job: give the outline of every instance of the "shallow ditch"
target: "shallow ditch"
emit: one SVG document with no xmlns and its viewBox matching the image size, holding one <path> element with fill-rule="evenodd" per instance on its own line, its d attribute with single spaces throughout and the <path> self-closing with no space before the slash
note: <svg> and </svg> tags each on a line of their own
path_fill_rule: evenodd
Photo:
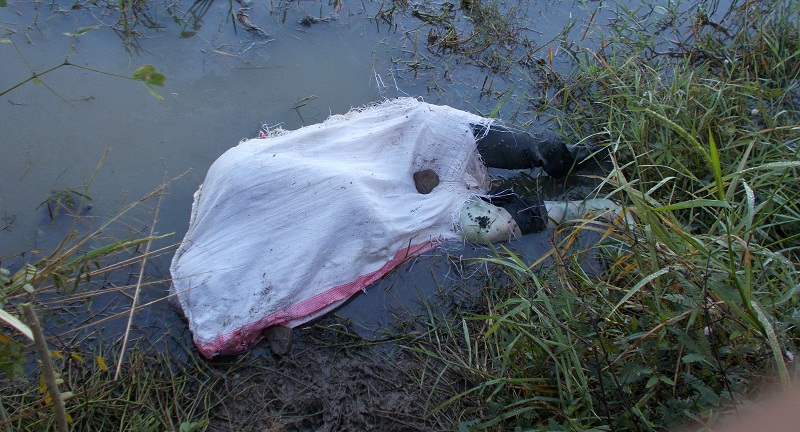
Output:
<svg viewBox="0 0 800 432">
<path fill-rule="evenodd" d="M 420 25 L 429 24 L 436 32 L 447 23 L 467 25 L 451 4 L 426 2 L 391 11 L 379 3 L 343 7 L 315 2 L 273 2 L 249 6 L 248 15 L 270 35 L 252 33 L 231 18 L 231 4 L 214 1 L 154 6 L 147 17 L 161 28 L 145 28 L 145 18 L 136 27 L 139 37 L 125 38 L 112 10 L 91 6 L 79 11 L 55 4 L 16 2 L 0 10 L 0 20 L 13 44 L 0 44 L 5 72 L 0 80 L 0 88 L 9 88 L 30 74 L 27 64 L 38 73 L 67 59 L 74 64 L 127 77 L 141 65 L 152 64 L 167 76 L 166 86 L 154 88 L 166 99 L 159 103 L 140 83 L 67 65 L 41 78 L 43 85 L 27 84 L 3 96 L 9 103 L 0 107 L 4 135 L 3 180 L 3 264 L 14 269 L 31 257 L 14 255 L 29 249 L 50 250 L 75 226 L 82 230 L 97 226 L 128 203 L 142 197 L 166 180 L 174 177 L 159 208 L 156 233 L 176 233 L 154 246 L 165 246 L 180 239 L 187 226 L 192 194 L 216 156 L 243 138 L 255 136 L 262 124 L 296 128 L 383 98 L 417 94 L 429 101 L 490 114 L 500 98 L 486 87 L 501 85 L 513 92 L 517 75 L 491 72 L 475 61 L 457 54 L 456 47 L 419 45 Z M 452 256 L 486 253 L 466 250 L 433 253 L 388 277 L 340 311 L 370 333 L 388 325 L 393 311 L 410 307 L 437 294 L 436 281 L 461 280 L 449 263 Z M 556 2 L 513 15 L 542 25 L 535 30 L 516 29 L 515 38 L 531 38 L 530 44 L 549 42 L 564 25 L 551 18 L 575 12 L 572 4 Z M 98 170 L 86 194 L 91 197 L 77 225 L 64 213 L 52 220 L 53 212 L 37 205 L 50 194 L 83 185 Z M 108 239 L 147 234 L 156 202 L 152 198 L 136 214 L 126 217 L 118 227 L 105 233 Z M 153 278 L 166 278 L 170 252 L 148 259 L 148 274 Z M 531 237 L 520 243 L 529 249 L 548 247 L 544 237 Z M 108 300 L 110 310 L 125 310 L 124 301 Z M 153 299 L 165 287 L 151 286 Z M 423 56 L 430 68 L 422 70 L 418 65 Z M 557 185 L 544 193 L 560 195 Z M 475 97 L 480 82 L 482 94 Z M 521 114 L 518 101 L 514 111 Z"/>
<path fill-rule="evenodd" d="M 39 85 L 29 83 L 2 96 L 8 102 L 0 105 L 3 157 L 0 158 L 0 264 L 15 270 L 36 255 L 22 250 L 51 251 L 74 227 L 86 233 L 173 177 L 162 201 L 147 200 L 112 229 L 103 231 L 104 241 L 147 234 L 158 206 L 157 234 L 175 233 L 154 245 L 165 249 L 147 260 L 148 283 L 138 303 L 145 306 L 135 313 L 135 342 L 175 354 L 178 365 L 186 358 L 179 353 L 192 345 L 184 321 L 166 300 L 168 268 L 174 243 L 180 240 L 188 224 L 192 196 L 209 166 L 223 152 L 244 138 L 256 136 L 263 125 L 294 129 L 385 98 L 410 95 L 519 123 L 557 125 L 546 117 L 539 117 L 527 101 L 532 70 L 545 79 L 568 67 L 556 49 L 559 32 L 572 21 L 586 26 L 597 14 L 599 6 L 559 1 L 535 6 L 514 1 L 499 10 L 528 6 L 515 14 L 527 25 L 511 28 L 512 36 L 539 47 L 529 58 L 510 63 L 503 56 L 516 56 L 527 48 L 508 46 L 505 50 L 472 56 L 459 50 L 447 29 L 462 28 L 473 23 L 453 9 L 460 6 L 434 1 L 388 10 L 386 1 L 346 4 L 337 11 L 340 2 L 266 2 L 249 5 L 248 18 L 269 35 L 249 31 L 232 18 L 231 2 L 208 1 L 157 6 L 149 13 L 160 28 L 135 27 L 142 35 L 121 37 L 113 10 L 92 6 L 72 11 L 68 5 L 14 2 L 0 9 L 0 28 L 14 44 L 0 44 L 0 90 L 68 60 L 73 64 L 126 77 L 142 65 L 150 64 L 168 77 L 165 86 L 155 88 L 165 101 L 159 101 L 140 82 L 66 65 L 42 77 Z M 411 334 L 414 315 L 445 314 L 454 307 L 471 306 L 485 279 L 484 269 L 474 266 L 468 259 L 490 254 L 488 249 L 469 246 L 432 250 L 374 284 L 329 317 L 296 331 L 295 349 L 285 357 L 274 357 L 263 342 L 241 357 L 216 359 L 211 364 L 222 376 L 220 393 L 230 396 L 215 406 L 209 430 L 429 430 L 451 426 L 425 416 L 436 404 L 428 399 L 422 403 L 414 380 L 422 368 L 434 367 L 397 352 L 398 334 Z M 107 293 L 38 298 L 49 311 L 46 331 L 58 335 L 54 348 L 99 353 L 118 343 L 124 331 L 139 264 L 127 265 L 92 282 Z M 54 192 L 79 187 L 98 171 L 87 193 L 93 200 L 86 207 L 65 209 L 59 217 L 46 207 L 36 207 Z M 577 180 L 566 184 L 542 178 L 541 193 L 546 198 L 580 198 L 588 183 Z M 552 246 L 547 232 L 512 242 L 511 247 L 532 262 Z M 456 394 L 465 384 L 458 377 L 446 377 Z M 478 38 L 460 48 L 480 49 Z M 73 38 L 81 29 L 101 25 Z M 65 216 L 70 209 L 81 217 Z M 555 63 L 549 55 L 556 48 Z"/>
</svg>

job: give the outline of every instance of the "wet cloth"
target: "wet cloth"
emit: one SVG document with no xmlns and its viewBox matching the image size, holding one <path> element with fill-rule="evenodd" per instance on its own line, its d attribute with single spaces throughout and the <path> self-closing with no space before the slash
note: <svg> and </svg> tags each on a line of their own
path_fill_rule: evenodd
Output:
<svg viewBox="0 0 800 432">
<path fill-rule="evenodd" d="M 486 195 L 490 180 L 476 148 L 473 125 L 488 125 L 490 120 L 448 107 L 431 105 L 412 98 L 404 98 L 334 116 L 322 123 L 261 139 L 246 140 L 222 155 L 210 168 L 203 184 L 195 194 L 189 228 L 172 261 L 173 292 L 188 321 L 195 343 L 204 357 L 239 352 L 260 338 L 261 330 L 274 325 L 294 327 L 328 312 L 408 259 L 445 242 L 460 239 L 456 222 L 459 211 L 471 197 Z M 437 173 L 441 182 L 424 195 L 415 188 L 414 173 L 429 169 Z"/>
</svg>

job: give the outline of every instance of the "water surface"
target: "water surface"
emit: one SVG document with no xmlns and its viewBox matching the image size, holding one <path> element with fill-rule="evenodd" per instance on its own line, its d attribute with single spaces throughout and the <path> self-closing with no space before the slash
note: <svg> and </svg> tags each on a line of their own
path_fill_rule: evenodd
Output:
<svg viewBox="0 0 800 432">
<path fill-rule="evenodd" d="M 175 233 L 155 246 L 166 246 L 180 240 L 187 229 L 192 196 L 214 159 L 241 140 L 256 136 L 263 125 L 294 129 L 387 97 L 412 96 L 482 114 L 493 112 L 507 90 L 511 96 L 497 115 L 529 124 L 540 121 L 523 100 L 532 90 L 525 72 L 496 73 L 454 53 L 426 50 L 424 24 L 408 10 L 389 17 L 378 14 L 385 2 L 347 2 L 339 12 L 327 2 L 254 2 L 248 12 L 251 20 L 270 35 L 264 38 L 231 21 L 237 2 L 208 1 L 155 6 L 149 13 L 159 28 L 136 25 L 137 37 L 121 37 L 116 12 L 97 6 L 72 11 L 71 2 L 45 3 L 10 1 L 8 7 L 0 8 L 0 30 L 8 43 L 0 43 L 0 92 L 32 76 L 68 61 L 86 68 L 63 66 L 5 94 L 0 105 L 0 257 L 4 266 L 17 267 L 34 256 L 18 252 L 34 249 L 51 251 L 74 225 L 87 232 L 173 177 L 158 210 L 155 233 Z M 395 313 L 460 286 L 474 271 L 461 272 L 458 257 L 487 255 L 487 249 L 467 248 L 432 252 L 383 279 L 338 312 L 372 332 L 390 324 Z M 599 18 L 606 4 L 553 1 L 533 5 L 528 2 L 501 2 L 503 8 L 518 7 L 526 23 L 524 34 L 540 47 L 538 58 L 547 58 L 548 47 L 556 49 L 556 67 L 563 67 L 554 39 L 569 21 L 580 27 Z M 46 208 L 37 206 L 57 190 L 78 188 L 90 180 L 91 205 L 81 209 L 83 218 L 77 225 L 63 216 L 53 224 Z M 157 200 L 151 199 L 106 233 L 109 239 L 148 234 Z M 148 63 L 167 76 L 166 86 L 155 88 L 165 100 L 155 99 L 140 82 L 124 78 Z M 550 248 L 546 233 L 525 238 L 518 246 L 533 259 Z M 148 275 L 167 278 L 170 251 L 148 262 Z M 161 317 L 173 314 L 163 302 L 144 315 Z M 422 3 L 420 11 L 437 12 L 443 3 Z M 108 310 L 126 310 L 125 300 L 112 299 Z M 165 284 L 151 287 L 149 300 L 166 292 Z M 325 19 L 309 27 L 300 23 L 308 15 Z M 100 26 L 76 37 L 66 36 L 88 26 Z"/>
</svg>

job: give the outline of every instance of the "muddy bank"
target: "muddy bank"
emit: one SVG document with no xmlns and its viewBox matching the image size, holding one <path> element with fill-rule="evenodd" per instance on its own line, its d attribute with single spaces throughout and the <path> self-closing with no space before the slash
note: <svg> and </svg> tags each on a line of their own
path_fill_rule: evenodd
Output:
<svg viewBox="0 0 800 432">
<path fill-rule="evenodd" d="M 426 371 L 431 365 L 422 362 L 411 353 L 398 347 L 395 341 L 370 344 L 359 338 L 345 333 L 348 329 L 334 319 L 325 319 L 316 325 L 302 330 L 291 352 L 281 357 L 271 355 L 267 349 L 256 349 L 237 358 L 224 358 L 213 361 L 213 369 L 220 373 L 221 386 L 230 396 L 221 399 L 209 416 L 209 430 L 214 431 L 371 431 L 429 431 L 455 428 L 439 417 L 432 417 L 428 414 L 443 401 L 431 396 L 419 383 L 420 377 L 428 376 L 456 394 L 469 387 L 456 376 L 437 376 L 438 371 Z"/>
</svg>

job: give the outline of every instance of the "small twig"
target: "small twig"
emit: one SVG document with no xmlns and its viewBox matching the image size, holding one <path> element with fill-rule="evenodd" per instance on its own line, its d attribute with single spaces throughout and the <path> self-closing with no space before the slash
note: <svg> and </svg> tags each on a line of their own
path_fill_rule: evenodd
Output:
<svg viewBox="0 0 800 432">
<path fill-rule="evenodd" d="M 149 235 L 150 238 L 147 242 L 139 273 L 135 291 L 131 306 L 125 333 L 123 339 L 120 355 L 115 372 L 114 381 L 118 380 L 123 362 L 126 346 L 128 341 L 134 314 L 135 313 L 141 286 L 142 279 L 143 279 L 147 261 L 149 254 L 160 205 L 163 197 L 163 193 L 158 195 L 159 196 L 154 213 Z"/>
<path fill-rule="evenodd" d="M 293 107 L 295 110 L 306 105 L 310 102 L 318 98 L 316 95 L 311 95 L 307 97 L 306 97 L 301 100 Z"/>
<path fill-rule="evenodd" d="M 246 64 L 253 64 L 250 61 L 242 59 L 235 55 L 231 54 L 218 50 L 212 50 L 211 52 L 215 54 L 224 56 L 232 58 Z"/>
<path fill-rule="evenodd" d="M 20 306 L 23 310 L 34 337 L 35 346 L 40 359 L 45 382 L 53 404 L 56 416 L 57 430 L 60 432 L 68 432 L 67 415 L 64 402 L 59 391 L 53 366 L 46 340 L 35 312 L 31 303 L 25 303 Z"/>
</svg>

